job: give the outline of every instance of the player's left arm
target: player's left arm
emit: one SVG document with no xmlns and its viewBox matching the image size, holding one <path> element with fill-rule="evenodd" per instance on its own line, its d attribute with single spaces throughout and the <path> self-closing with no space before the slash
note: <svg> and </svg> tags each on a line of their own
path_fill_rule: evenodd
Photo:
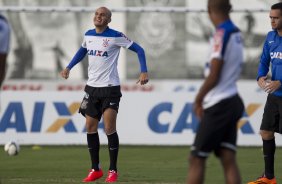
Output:
<svg viewBox="0 0 282 184">
<path fill-rule="evenodd" d="M 210 72 L 200 89 L 196 97 L 194 104 L 194 111 L 197 117 L 200 118 L 202 117 L 203 113 L 203 108 L 202 106 L 203 100 L 207 93 L 216 86 L 220 78 L 220 76 L 223 64 L 223 59 L 213 58 L 210 64 Z"/>
<path fill-rule="evenodd" d="M 129 49 L 134 52 L 137 53 L 140 66 L 141 74 L 140 72 L 139 80 L 136 82 L 139 83 L 139 81 L 141 85 L 143 85 L 147 83 L 148 83 L 149 80 L 147 67 L 146 62 L 145 52 L 143 48 L 139 45 L 137 43 L 133 42 L 131 46 L 127 49 Z"/>
</svg>

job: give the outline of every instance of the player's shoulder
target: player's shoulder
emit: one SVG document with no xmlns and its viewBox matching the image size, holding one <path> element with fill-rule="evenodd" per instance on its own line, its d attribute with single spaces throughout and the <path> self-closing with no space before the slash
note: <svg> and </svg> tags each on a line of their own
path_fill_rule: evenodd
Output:
<svg viewBox="0 0 282 184">
<path fill-rule="evenodd" d="M 270 44 L 275 41 L 279 41 L 276 43 L 280 42 L 280 37 L 277 31 L 275 30 L 271 30 L 273 31 L 269 31 L 267 34 L 266 39 L 265 41 L 269 43 L 267 44 Z"/>
<path fill-rule="evenodd" d="M 0 14 L 0 21 L 8 22 L 6 21 L 8 21 L 4 16 Z"/>
<path fill-rule="evenodd" d="M 223 34 L 230 34 L 238 32 L 240 32 L 239 28 L 230 20 L 225 21 L 223 24 L 222 24 L 219 26 L 218 31 L 223 32 L 225 33 Z"/>
<path fill-rule="evenodd" d="M 106 34 L 110 37 L 114 37 L 118 38 L 119 37 L 123 37 L 127 38 L 123 33 L 114 29 L 108 28 L 106 32 L 104 33 Z"/>
<path fill-rule="evenodd" d="M 95 35 L 96 33 L 95 29 L 90 29 L 86 31 L 84 35 Z"/>
<path fill-rule="evenodd" d="M 269 31 L 267 34 L 267 39 L 270 38 L 276 37 L 278 34 L 276 30 L 271 30 L 273 31 Z"/>
<path fill-rule="evenodd" d="M 110 29 L 109 27 L 107 31 L 109 35 L 110 34 L 114 37 L 120 37 L 122 33 L 121 32 L 111 28 Z"/>
<path fill-rule="evenodd" d="M 0 14 L 0 31 L 2 32 L 6 32 L 4 31 L 8 32 L 10 29 L 8 21 L 4 16 Z"/>
</svg>

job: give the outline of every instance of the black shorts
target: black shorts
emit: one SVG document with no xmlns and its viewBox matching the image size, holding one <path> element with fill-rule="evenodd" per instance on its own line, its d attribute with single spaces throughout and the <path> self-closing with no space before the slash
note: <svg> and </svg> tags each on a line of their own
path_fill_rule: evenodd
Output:
<svg viewBox="0 0 282 184">
<path fill-rule="evenodd" d="M 191 148 L 191 154 L 198 157 L 208 157 L 213 150 L 218 157 L 220 148 L 226 148 L 231 150 L 236 151 L 237 131 L 237 124 L 238 120 L 242 117 L 244 110 L 244 106 L 241 98 L 237 95 L 223 100 L 211 107 L 204 110 L 204 115 L 199 125 L 195 139 L 193 144 Z"/>
<path fill-rule="evenodd" d="M 93 87 L 86 85 L 85 89 L 84 90 L 86 93 L 82 101 L 80 106 L 79 111 L 83 116 L 87 115 L 96 119 L 100 120 L 104 111 L 108 108 L 115 109 L 118 113 L 119 104 L 121 96 L 122 96 L 120 86 L 102 87 Z"/>
<path fill-rule="evenodd" d="M 276 132 L 282 134 L 282 97 L 274 96 L 276 95 L 269 94 L 265 105 L 264 110 L 262 121 L 260 128 L 260 130 L 264 130 Z"/>
</svg>

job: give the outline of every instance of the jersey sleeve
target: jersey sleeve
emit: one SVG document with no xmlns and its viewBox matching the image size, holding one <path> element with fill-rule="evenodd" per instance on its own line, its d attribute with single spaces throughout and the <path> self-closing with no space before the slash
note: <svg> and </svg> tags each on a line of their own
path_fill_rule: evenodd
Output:
<svg viewBox="0 0 282 184">
<path fill-rule="evenodd" d="M 127 37 L 127 36 L 120 32 L 117 33 L 116 41 L 116 45 L 120 46 L 121 47 L 127 48 L 128 49 L 133 43 L 134 42 Z"/>
<path fill-rule="evenodd" d="M 270 63 L 271 57 L 270 59 L 269 46 L 268 36 L 267 36 L 265 41 L 264 43 L 263 50 L 261 56 L 259 65 L 258 70 L 257 81 L 260 77 L 265 76 L 266 76 L 269 70 Z"/>
<path fill-rule="evenodd" d="M 212 39 L 212 44 L 210 60 L 215 59 L 222 59 L 223 57 L 222 55 L 223 51 L 222 53 L 224 42 L 224 30 L 222 29 L 217 29 Z"/>
<path fill-rule="evenodd" d="M 85 36 L 81 45 L 82 46 L 80 47 L 87 48 Z"/>
<path fill-rule="evenodd" d="M 146 60 L 145 53 L 144 49 L 136 43 L 132 42 L 134 43 L 128 48 L 131 50 L 137 53 L 140 65 L 140 68 L 141 72 L 147 72 Z"/>
<path fill-rule="evenodd" d="M 0 53 L 4 54 L 8 53 L 10 44 L 10 29 L 9 24 L 5 21 L 0 19 Z"/>
<path fill-rule="evenodd" d="M 80 48 L 75 55 L 71 61 L 66 68 L 68 68 L 70 70 L 78 63 L 84 58 L 87 53 L 87 49 L 82 47 L 80 47 Z"/>
</svg>

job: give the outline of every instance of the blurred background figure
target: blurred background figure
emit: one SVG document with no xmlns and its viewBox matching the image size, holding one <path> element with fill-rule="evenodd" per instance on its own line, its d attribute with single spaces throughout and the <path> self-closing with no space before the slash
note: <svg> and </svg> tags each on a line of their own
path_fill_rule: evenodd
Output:
<svg viewBox="0 0 282 184">
<path fill-rule="evenodd" d="M 238 93 L 237 82 L 241 73 L 243 58 L 243 49 L 242 36 L 240 31 L 230 18 L 231 5 L 229 0 L 208 0 L 208 11 L 209 17 L 216 30 L 210 42 L 211 50 L 209 57 L 209 61 L 206 65 L 205 76 L 205 80 L 196 96 L 194 104 L 194 112 L 200 122 L 193 145 L 191 147 L 190 161 L 187 184 L 200 184 L 204 183 L 205 168 L 207 157 L 213 152 L 220 160 L 224 171 L 225 183 L 232 184 L 238 184 L 242 183 L 239 169 L 237 165 L 236 157 L 237 137 L 237 123 L 244 111 L 243 101 Z"/>
<path fill-rule="evenodd" d="M 0 15 L 0 88 L 2 85 L 3 81 L 5 77 L 6 71 L 6 62 L 9 50 L 10 42 L 10 27 L 7 19 L 1 14 Z"/>
</svg>

